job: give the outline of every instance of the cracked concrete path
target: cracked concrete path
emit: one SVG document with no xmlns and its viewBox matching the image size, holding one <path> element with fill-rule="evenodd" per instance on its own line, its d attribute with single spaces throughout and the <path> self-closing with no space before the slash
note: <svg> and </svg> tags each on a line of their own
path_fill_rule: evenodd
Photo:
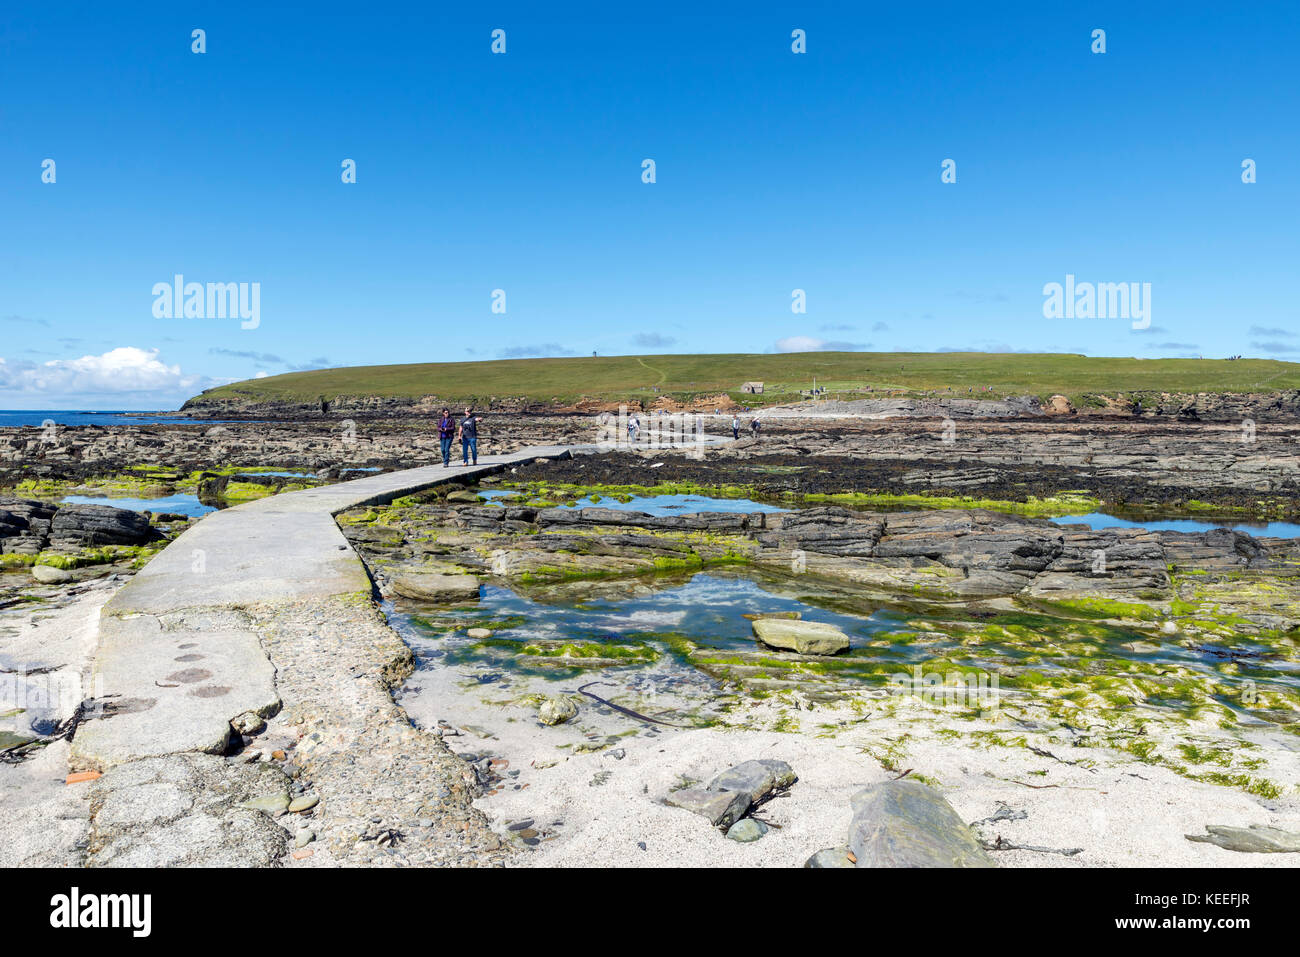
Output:
<svg viewBox="0 0 1300 957">
<path fill-rule="evenodd" d="M 500 456 L 483 456 L 476 467 L 427 466 L 271 497 L 210 514 L 170 544 L 102 607 L 95 667 L 105 714 L 82 723 L 71 742 L 70 766 L 106 772 L 95 786 L 87 863 L 264 863 L 288 858 L 287 829 L 278 844 L 261 839 L 240 852 L 240 835 L 268 833 L 247 819 L 263 812 L 244 806 L 251 788 L 237 758 L 219 758 L 231 745 L 231 721 L 250 711 L 267 718 L 283 711 L 283 719 L 316 741 L 358 742 L 358 735 L 380 735 L 397 740 L 417 734 L 386 693 L 392 670 L 409 666 L 409 650 L 376 621 L 369 575 L 332 518 L 346 508 L 383 503 L 447 482 L 473 480 L 534 459 L 596 452 L 596 447 L 546 446 Z M 499 860 L 500 845 L 472 806 L 473 789 L 460 780 L 456 760 L 434 735 L 403 745 L 426 777 L 458 778 L 447 787 L 414 778 L 383 794 L 385 816 L 410 827 L 417 818 L 429 833 L 408 839 L 402 854 L 413 863 L 468 863 Z M 391 857 L 359 833 L 377 799 L 366 791 L 385 769 L 367 769 L 368 757 L 344 746 L 312 765 L 311 747 L 301 757 L 322 805 L 321 847 L 330 863 L 386 863 Z M 119 787 L 143 788 L 130 768 L 141 761 L 148 769 L 146 795 L 165 790 L 167 846 L 134 845 L 159 827 L 159 800 L 117 800 Z M 323 645 L 327 619 L 358 619 L 344 624 L 355 646 Z M 212 790 L 216 778 L 229 778 L 223 801 L 197 801 L 195 788 Z M 202 774 L 193 773 L 197 755 L 209 754 Z M 194 848 L 185 848 L 186 835 L 200 835 Z M 357 678 L 370 690 L 358 694 Z"/>
<path fill-rule="evenodd" d="M 230 720 L 250 710 L 266 717 L 278 710 L 273 668 L 257 634 L 229 613 L 247 606 L 371 594 L 368 572 L 335 523 L 333 514 L 351 507 L 383 503 L 443 483 L 481 477 L 522 462 L 569 454 L 569 447 L 533 447 L 514 454 L 481 458 L 478 467 L 429 466 L 271 497 L 210 514 L 168 546 L 112 597 L 102 610 L 96 669 L 113 716 L 85 723 L 73 739 L 73 763 L 100 770 L 127 761 L 179 752 L 223 752 L 230 740 Z"/>
</svg>

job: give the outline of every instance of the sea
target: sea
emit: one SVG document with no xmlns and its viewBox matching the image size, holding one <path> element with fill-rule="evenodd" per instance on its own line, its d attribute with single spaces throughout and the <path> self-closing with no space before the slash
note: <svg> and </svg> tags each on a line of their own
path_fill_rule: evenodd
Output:
<svg viewBox="0 0 1300 957">
<path fill-rule="evenodd" d="M 170 412 L 140 412 L 125 410 L 110 411 L 90 410 L 0 410 L 0 427 L 20 427 L 29 426 L 40 427 L 49 422 L 64 426 L 105 425 L 199 424 L 208 425 L 214 424 L 213 420 L 195 420 Z"/>
</svg>

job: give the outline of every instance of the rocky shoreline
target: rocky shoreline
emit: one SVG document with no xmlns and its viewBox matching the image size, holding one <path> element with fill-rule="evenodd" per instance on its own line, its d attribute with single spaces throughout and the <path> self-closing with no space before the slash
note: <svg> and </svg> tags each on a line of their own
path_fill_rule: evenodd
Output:
<svg viewBox="0 0 1300 957">
<path fill-rule="evenodd" d="M 1298 828 L 1293 738 L 1300 701 L 1273 669 L 1295 658 L 1300 616 L 1297 542 L 1219 529 L 1194 534 L 1062 525 L 1039 519 L 1067 499 L 1092 509 L 1123 487 L 1128 505 L 1285 517 L 1295 480 L 1287 427 L 1260 428 L 1254 449 L 1238 451 L 1232 428 L 1119 426 L 1096 435 L 985 421 L 955 445 L 930 436 L 934 423 L 775 423 L 762 438 L 686 451 L 651 449 L 560 458 L 517 455 L 497 478 L 435 468 L 414 494 L 340 511 L 337 525 L 365 559 L 384 597 L 388 622 L 365 594 L 183 608 L 156 617 L 178 647 L 162 688 L 218 685 L 189 635 L 247 634 L 275 668 L 273 702 L 232 718 L 221 749 L 87 766 L 65 742 L 45 740 L 0 768 L 0 805 L 38 763 L 67 766 L 71 782 L 47 797 L 75 824 L 51 846 L 15 841 L 16 862 L 501 865 L 677 862 L 841 866 L 874 854 L 850 827 L 854 806 L 872 813 L 935 820 L 934 793 L 1000 863 L 1039 866 L 1047 855 L 1086 865 L 1174 861 L 1220 863 Z M 0 506 L 3 552 L 28 562 L 3 576 L 11 594 L 113 587 L 168 540 L 213 521 L 53 502 L 70 488 L 100 489 L 133 473 L 164 490 L 256 486 L 249 501 L 287 519 L 301 496 L 327 496 L 347 468 L 393 469 L 433 450 L 433 437 L 421 427 L 377 432 L 366 455 L 342 456 L 319 427 L 239 425 L 212 436 L 187 426 L 163 429 L 149 461 L 111 429 L 67 437 L 64 456 L 40 458 L 12 441 L 6 465 L 15 496 Z M 498 594 L 510 594 L 540 610 L 648 598 L 704 572 L 720 589 L 741 582 L 774 600 L 869 620 L 903 616 L 873 641 L 790 615 L 753 615 L 751 647 L 712 644 L 691 633 L 512 639 L 517 619 L 490 615 Z M 676 794 L 746 761 L 785 760 L 802 782 L 729 823 L 721 851 L 694 829 Z M 919 709 L 887 684 L 915 659 L 947 673 L 994 669 L 1004 681 L 996 715 Z M 658 515 L 571 501 L 666 491 L 753 495 L 787 509 Z M 1041 788 L 1092 788 L 1102 776 L 1112 794 L 1104 849 Z M 1160 835 L 1140 839 L 1114 800 L 1145 807 L 1173 787 L 1187 804 Z M 0 659 L 40 641 L 38 601 L 11 605 L 22 639 L 0 644 Z M 619 687 L 596 694 L 577 681 L 537 696 L 544 674 L 611 675 Z M 30 560 L 67 553 L 71 581 L 32 585 Z M 397 635 L 410 615 L 424 618 L 435 649 Z M 906 508 L 913 495 L 966 497 L 963 508 Z M 533 437 L 533 423 L 501 429 L 500 449 Z M 429 714 L 416 686 L 432 682 L 443 705 Z M 569 436 L 585 435 L 586 418 L 547 424 Z M 461 662 L 460 671 L 431 671 L 425 653 Z M 87 549 L 140 548 L 91 565 Z M 250 470 L 275 467 L 311 475 L 262 477 Z M 29 802 L 15 819 L 29 828 L 39 810 Z M 922 792 L 880 787 L 902 775 Z M 612 801 L 627 810 L 621 826 L 605 812 Z M 1183 837 L 1212 827 L 1213 843 Z M 999 816 L 1002 801 L 1029 818 Z M 639 829 L 659 840 L 625 841 Z"/>
<path fill-rule="evenodd" d="M 945 417 L 981 419 L 1077 416 L 1092 419 L 1150 419 L 1174 421 L 1239 422 L 1244 418 L 1275 422 L 1300 420 L 1300 390 L 1246 393 L 1178 393 L 1132 390 L 1121 393 L 1088 393 L 1076 404 L 1063 395 L 1038 396 L 1016 395 L 977 398 L 974 393 L 948 391 L 919 393 L 887 390 L 880 397 L 838 397 L 786 406 L 764 403 L 759 396 L 744 396 L 744 405 L 727 393 L 674 395 L 667 393 L 648 398 L 632 396 L 619 400 L 590 398 L 569 403 L 505 396 L 441 396 L 401 397 L 366 395 L 339 395 L 283 400 L 201 395 L 188 400 L 180 413 L 202 419 L 250 418 L 293 421 L 338 419 L 349 416 L 376 421 L 435 417 L 441 407 L 462 408 L 469 403 L 492 415 L 565 416 L 617 411 L 622 406 L 644 413 L 693 411 L 702 413 L 760 408 L 773 415 L 814 413 L 817 417 L 872 418 L 918 418 Z"/>
</svg>

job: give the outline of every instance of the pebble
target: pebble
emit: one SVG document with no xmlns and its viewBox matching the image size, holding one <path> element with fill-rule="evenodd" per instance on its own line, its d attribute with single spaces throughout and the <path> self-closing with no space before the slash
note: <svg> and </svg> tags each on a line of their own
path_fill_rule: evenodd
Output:
<svg viewBox="0 0 1300 957">
<path fill-rule="evenodd" d="M 289 805 L 289 799 L 287 794 L 274 794 L 259 797 L 243 802 L 241 806 L 249 809 L 263 811 L 269 814 L 276 814 L 284 811 Z"/>
<path fill-rule="evenodd" d="M 293 799 L 288 805 L 288 810 L 293 813 L 297 813 L 309 810 L 314 807 L 319 803 L 319 797 L 316 795 L 306 795 Z"/>
<path fill-rule="evenodd" d="M 731 840 L 743 843 L 753 842 L 762 838 L 770 828 L 765 824 L 752 818 L 743 818 L 731 826 L 726 833 L 726 837 Z"/>
<path fill-rule="evenodd" d="M 491 638 L 493 633 L 490 629 L 477 627 L 468 629 L 466 633 L 469 638 L 479 640 Z"/>
<path fill-rule="evenodd" d="M 315 832 L 309 829 L 302 829 L 295 834 L 295 846 L 299 848 L 304 847 L 316 839 Z"/>
</svg>

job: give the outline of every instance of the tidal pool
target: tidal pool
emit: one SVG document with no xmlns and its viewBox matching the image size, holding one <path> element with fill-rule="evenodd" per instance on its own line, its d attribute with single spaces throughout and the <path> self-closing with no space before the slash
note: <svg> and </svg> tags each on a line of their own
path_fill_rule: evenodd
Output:
<svg viewBox="0 0 1300 957">
<path fill-rule="evenodd" d="M 1058 524 L 1083 524 L 1095 530 L 1117 527 L 1130 528 L 1141 528 L 1153 531 L 1204 532 L 1219 528 L 1230 528 L 1260 537 L 1300 538 L 1300 524 L 1281 522 L 1255 523 L 1220 521 L 1212 522 L 1188 519 L 1147 519 L 1131 520 L 1104 513 L 1096 512 L 1088 514 L 1055 517 L 1050 520 Z"/>
<path fill-rule="evenodd" d="M 119 508 L 143 512 L 180 514 L 190 517 L 198 517 L 217 510 L 213 506 L 202 504 L 194 494 L 176 494 L 168 496 L 151 498 L 117 497 L 74 495 L 66 496 L 60 501 L 64 504 L 84 504 L 109 505 Z"/>
<path fill-rule="evenodd" d="M 1300 691 L 1300 667 L 1293 654 L 1266 640 L 1242 636 L 1230 645 L 1209 635 L 1160 635 L 1098 622 L 1062 618 L 1030 611 L 980 610 L 959 606 L 921 608 L 860 604 L 850 593 L 817 592 L 805 581 L 758 576 L 749 570 L 710 570 L 686 578 L 648 577 L 590 584 L 594 591 L 566 598 L 544 591 L 535 596 L 492 585 L 484 586 L 478 605 L 424 611 L 413 603 L 386 606 L 392 623 L 416 653 L 420 664 L 402 700 L 414 716 L 438 709 L 437 695 L 488 685 L 511 695 L 570 692 L 585 681 L 612 681 L 612 691 L 650 699 L 696 721 L 723 692 L 733 695 L 797 687 L 818 691 L 879 689 L 919 672 L 942 678 L 983 675 L 1005 700 L 1035 700 L 1058 717 L 1085 709 L 1127 721 L 1136 705 L 1180 718 L 1208 706 L 1236 715 L 1245 723 L 1259 722 L 1243 705 L 1264 689 L 1292 701 Z M 837 626 L 849 636 L 851 648 L 839 656 L 814 659 L 767 650 L 755 641 L 747 615 L 784 613 Z M 473 627 L 490 629 L 492 638 L 471 640 L 465 632 Z"/>
</svg>

